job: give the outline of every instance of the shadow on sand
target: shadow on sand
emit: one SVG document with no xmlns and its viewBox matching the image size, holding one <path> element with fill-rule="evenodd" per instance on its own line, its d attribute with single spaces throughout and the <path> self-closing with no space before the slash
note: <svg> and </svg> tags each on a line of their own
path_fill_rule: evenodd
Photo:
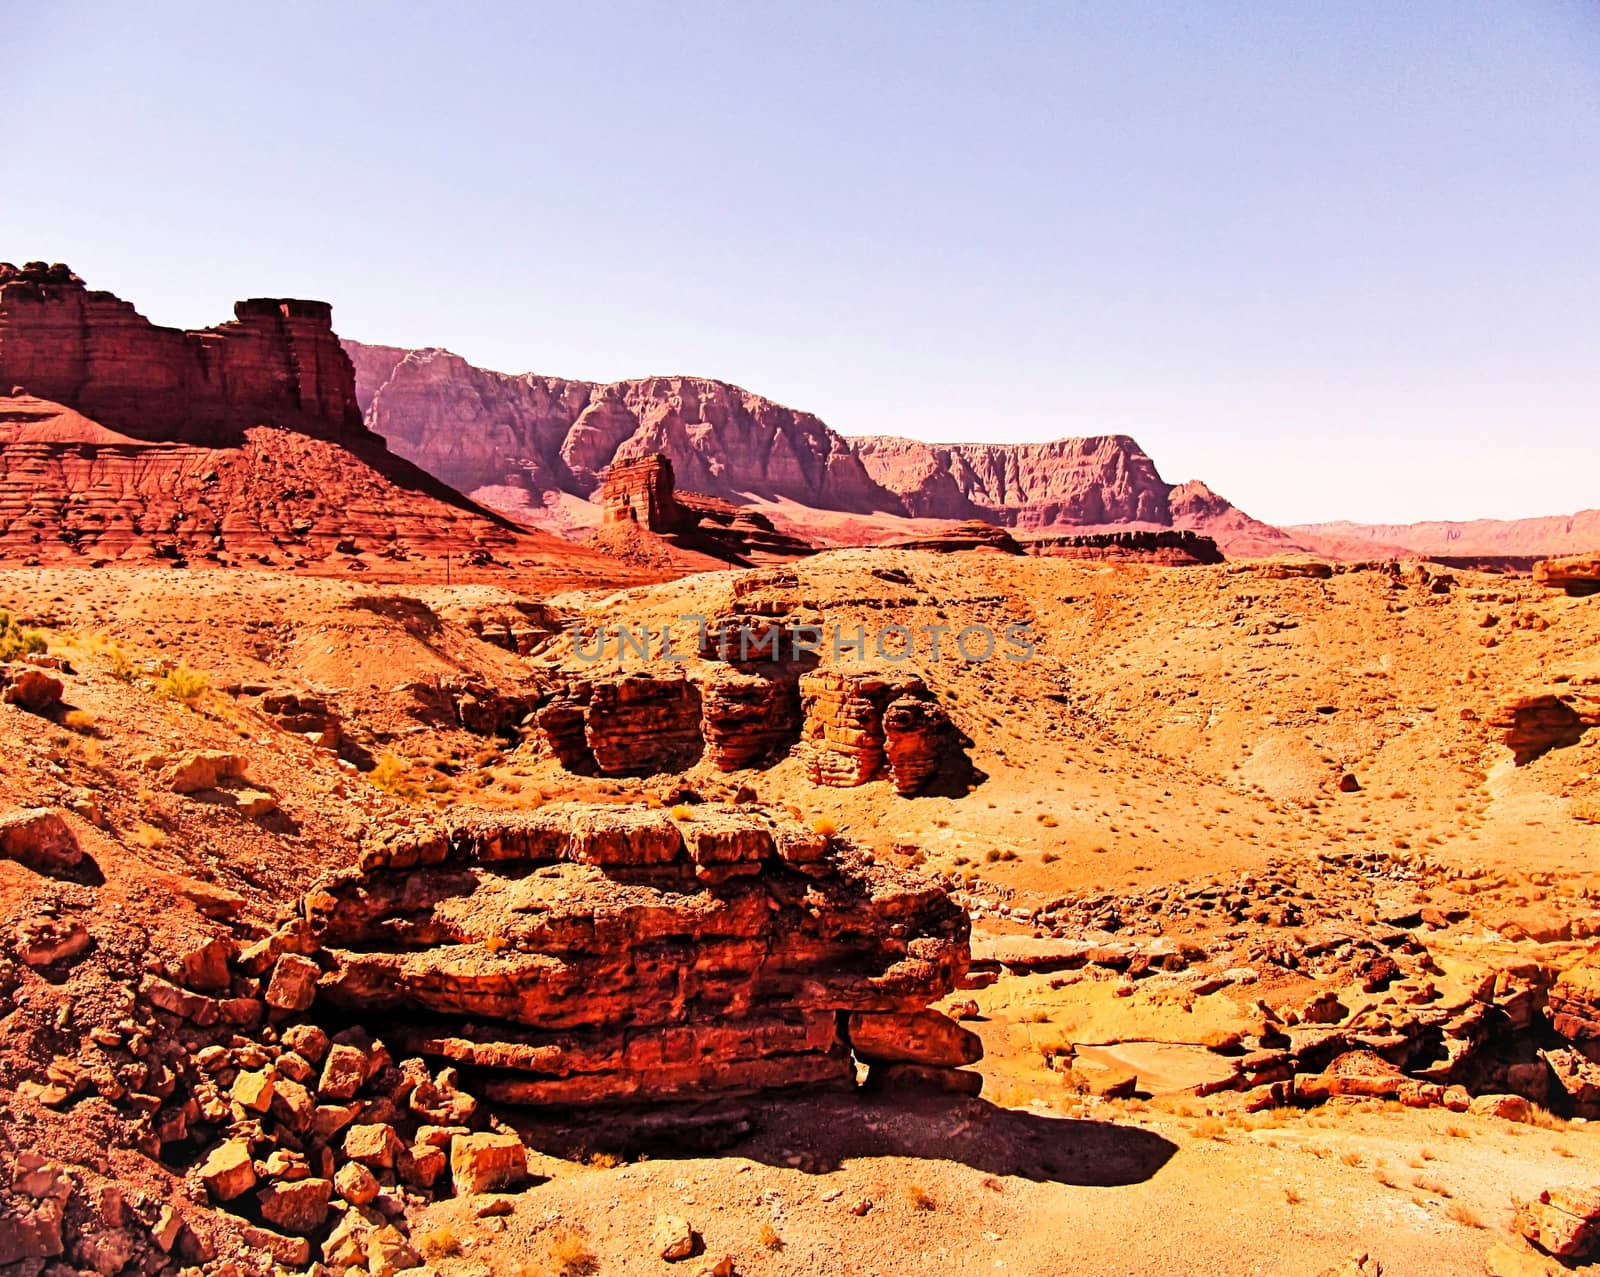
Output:
<svg viewBox="0 0 1600 1277">
<path fill-rule="evenodd" d="M 1176 1151 L 1175 1144 L 1145 1129 L 1106 1122 L 1063 1118 L 1001 1107 L 982 1100 L 933 1095 L 877 1096 L 865 1093 L 826 1093 L 794 1098 L 772 1098 L 638 1113 L 632 1121 L 618 1112 L 608 1116 L 606 1130 L 533 1120 L 518 1123 L 533 1146 L 554 1155 L 581 1160 L 598 1151 L 676 1159 L 723 1154 L 813 1174 L 826 1174 L 853 1160 L 889 1157 L 956 1162 L 989 1174 L 1082 1186 L 1109 1187 L 1134 1184 L 1154 1178 Z"/>
</svg>

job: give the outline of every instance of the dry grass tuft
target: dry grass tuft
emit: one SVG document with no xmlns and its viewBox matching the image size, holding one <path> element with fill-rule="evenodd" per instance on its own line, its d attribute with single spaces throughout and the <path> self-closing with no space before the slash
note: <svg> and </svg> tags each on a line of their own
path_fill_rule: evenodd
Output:
<svg viewBox="0 0 1600 1277">
<path fill-rule="evenodd" d="M 130 832 L 130 836 L 135 843 L 149 850 L 154 850 L 167 844 L 167 834 L 155 826 L 142 822 L 135 825 Z"/>
<path fill-rule="evenodd" d="M 448 1225 L 435 1228 L 423 1234 L 420 1240 L 420 1249 L 425 1258 L 433 1260 L 460 1255 L 462 1251 L 461 1242 Z"/>
<path fill-rule="evenodd" d="M 192 709 L 210 689 L 209 677 L 202 672 L 194 670 L 185 663 L 181 661 L 177 666 L 170 669 L 157 680 L 157 689 L 160 694 Z"/>
<path fill-rule="evenodd" d="M 1446 1211 L 1446 1216 L 1454 1222 L 1464 1227 L 1475 1229 L 1482 1229 L 1486 1227 L 1481 1215 L 1472 1208 L 1458 1201 L 1452 1201 Z"/>
<path fill-rule="evenodd" d="M 913 1210 L 924 1211 L 932 1211 L 938 1208 L 936 1201 L 924 1187 L 916 1183 L 908 1183 L 904 1189 L 904 1195 L 908 1203 Z"/>
<path fill-rule="evenodd" d="M 599 1259 L 585 1236 L 574 1229 L 564 1228 L 553 1234 L 548 1247 L 549 1259 L 559 1277 L 588 1277 L 599 1271 Z"/>
</svg>

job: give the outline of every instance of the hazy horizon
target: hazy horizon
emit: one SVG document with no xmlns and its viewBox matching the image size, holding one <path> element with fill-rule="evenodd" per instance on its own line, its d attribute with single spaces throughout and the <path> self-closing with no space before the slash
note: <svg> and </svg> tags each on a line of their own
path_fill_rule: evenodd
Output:
<svg viewBox="0 0 1600 1277">
<path fill-rule="evenodd" d="M 1561 515 L 1600 505 L 1600 7 L 1575 1 L 1427 3 L 1288 10 L 1274 5 L 808 6 L 803 10 L 629 4 L 577 11 L 289 5 L 265 12 L 169 4 L 141 14 L 106 5 L 51 5 L 11 14 L 11 92 L 0 125 L 18 180 L 0 210 L 0 258 L 60 260 L 162 324 L 216 324 L 245 295 L 297 295 L 330 300 L 340 335 L 372 344 L 446 347 L 479 366 L 603 381 L 663 373 L 716 377 L 817 415 L 842 434 L 1026 443 L 1080 435 L 1131 434 L 1171 483 L 1199 478 L 1252 515 L 1273 523 L 1433 521 Z"/>
</svg>

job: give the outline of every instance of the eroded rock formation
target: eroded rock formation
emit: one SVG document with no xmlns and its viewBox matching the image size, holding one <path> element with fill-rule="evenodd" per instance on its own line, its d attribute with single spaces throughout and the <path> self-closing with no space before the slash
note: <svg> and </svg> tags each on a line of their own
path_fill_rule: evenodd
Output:
<svg viewBox="0 0 1600 1277">
<path fill-rule="evenodd" d="M 811 671 L 791 661 L 701 662 L 690 673 L 634 673 L 587 678 L 577 675 L 559 677 L 531 713 L 537 742 L 568 770 L 579 774 L 644 775 L 684 771 L 705 754 L 714 768 L 725 772 L 770 765 L 795 751 L 813 783 L 846 788 L 886 777 L 903 796 L 921 792 L 948 761 L 964 756 L 960 735 L 919 676 L 903 673 Z M 784 622 L 766 617 L 780 634 Z"/>
<path fill-rule="evenodd" d="M 1533 573 L 1535 581 L 1550 588 L 1565 590 L 1569 595 L 1582 596 L 1600 593 L 1600 553 L 1545 559 L 1534 564 Z"/>
<path fill-rule="evenodd" d="M 33 565 L 162 562 L 178 566 L 329 566 L 339 571 L 411 573 L 410 560 L 449 556 L 453 570 L 536 565 L 540 557 L 632 575 L 603 554 L 517 528 L 391 452 L 362 425 L 351 362 L 333 332 L 328 304 L 294 299 L 250 299 L 237 304 L 233 322 L 191 332 L 154 325 L 110 293 L 90 289 L 65 266 L 30 263 L 22 268 L 0 265 L 0 557 Z"/>
<path fill-rule="evenodd" d="M 603 543 L 614 544 L 605 532 L 625 525 L 665 538 L 680 548 L 743 566 L 813 554 L 814 547 L 796 537 L 780 534 L 765 516 L 711 496 L 676 493 L 672 462 L 662 454 L 652 454 L 632 460 L 618 461 L 607 469 L 598 500 L 604 509 Z M 626 554 L 627 545 L 615 545 L 616 549 Z"/>
<path fill-rule="evenodd" d="M 938 532 L 897 539 L 886 543 L 891 548 L 940 552 L 952 552 L 982 550 L 1011 554 L 1023 554 L 1023 547 L 1002 527 L 979 520 L 967 520 L 952 525 Z"/>
<path fill-rule="evenodd" d="M 1134 560 L 1174 566 L 1222 563 L 1224 557 L 1214 539 L 1190 530 L 1153 530 L 1076 534 L 1049 534 L 1029 538 L 1022 544 L 1027 553 L 1041 556 L 1101 560 Z"/>
<path fill-rule="evenodd" d="M 1513 751 L 1518 766 L 1529 762 L 1550 750 L 1575 745 L 1587 730 L 1600 724 L 1600 696 L 1588 695 L 1578 690 L 1564 689 L 1529 694 L 1509 699 L 1497 708 L 1486 720 L 1488 726 L 1502 731 L 1504 744 Z"/>
<path fill-rule="evenodd" d="M 899 794 L 908 795 L 923 789 L 952 749 L 950 722 L 919 677 L 907 674 L 821 670 L 800 676 L 803 722 L 801 751 L 809 778 L 818 785 L 849 788 L 873 780 L 886 771 Z"/>
<path fill-rule="evenodd" d="M 656 533 L 669 533 L 687 530 L 693 523 L 675 499 L 675 483 L 671 462 L 663 455 L 651 454 L 634 460 L 618 462 L 608 467 L 600 498 L 606 523 L 629 522 Z"/>
<path fill-rule="evenodd" d="M 364 850 L 359 868 L 331 875 L 305 898 L 303 920 L 281 932 L 275 944 L 318 964 L 317 1004 L 361 1020 L 399 1020 L 394 1039 L 406 1052 L 459 1065 L 468 1091 L 497 1102 L 557 1106 L 686 1099 L 804 1085 L 852 1086 L 852 1048 L 864 1061 L 954 1068 L 979 1058 L 973 1035 L 924 1008 L 953 989 L 969 961 L 967 918 L 935 884 L 909 873 L 883 868 L 803 826 L 747 807 L 699 806 L 680 821 L 649 809 L 563 805 L 516 816 L 458 813 L 445 828 L 404 832 Z"/>
<path fill-rule="evenodd" d="M 234 321 L 209 329 L 185 331 L 152 325 L 128 303 L 103 290 L 91 290 L 65 265 L 34 262 L 20 268 L 0 262 L 0 386 L 71 406 L 113 430 L 144 440 L 212 442 L 222 433 L 271 422 L 338 440 L 366 435 L 357 403 L 352 365 L 334 333 L 327 302 L 257 297 L 236 303 Z"/>
</svg>

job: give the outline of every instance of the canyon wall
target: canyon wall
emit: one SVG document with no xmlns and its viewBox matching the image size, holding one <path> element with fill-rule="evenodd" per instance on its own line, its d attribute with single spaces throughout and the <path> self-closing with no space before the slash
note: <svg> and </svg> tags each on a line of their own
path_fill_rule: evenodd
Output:
<svg viewBox="0 0 1600 1277">
<path fill-rule="evenodd" d="M 815 417 L 723 382 L 689 377 L 655 377 L 601 384 L 529 374 L 515 376 L 485 371 L 443 350 L 413 350 L 346 342 L 356 370 L 357 395 L 368 425 L 400 454 L 479 499 L 525 518 L 540 519 L 552 493 L 597 499 L 607 468 L 657 454 L 667 457 L 681 488 L 739 504 L 774 502 L 806 507 L 788 514 L 782 530 L 809 536 L 821 534 L 806 511 L 865 516 L 891 525 L 877 540 L 895 537 L 899 518 L 978 521 L 1026 530 L 1129 525 L 1220 530 L 1220 539 L 1263 552 L 1298 548 L 1286 535 L 1243 514 L 1201 484 L 1169 485 L 1134 439 L 1118 435 L 1063 439 L 1041 444 L 931 444 L 891 437 L 844 438 Z"/>
<path fill-rule="evenodd" d="M 816 418 L 723 382 L 693 377 L 656 377 L 600 384 L 532 374 L 512 375 L 479 369 L 447 351 L 370 347 L 348 342 L 357 377 L 357 395 L 369 425 L 397 452 L 465 491 L 504 485 L 536 495 L 556 490 L 587 498 L 598 493 L 608 466 L 658 453 L 668 458 L 681 488 L 732 499 L 746 494 L 863 512 L 894 506 L 894 499 L 873 483 L 846 442 Z"/>
</svg>

